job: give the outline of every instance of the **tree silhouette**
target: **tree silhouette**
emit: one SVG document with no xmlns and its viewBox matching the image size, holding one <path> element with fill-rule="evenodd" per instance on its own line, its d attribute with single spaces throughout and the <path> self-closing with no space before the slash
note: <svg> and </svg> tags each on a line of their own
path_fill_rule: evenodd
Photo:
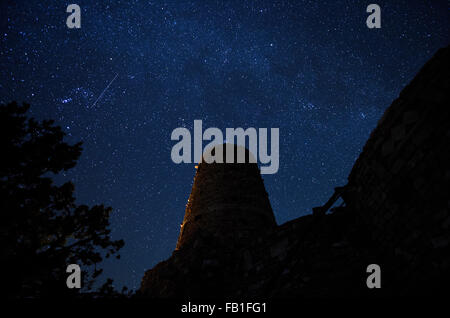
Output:
<svg viewBox="0 0 450 318">
<path fill-rule="evenodd" d="M 99 205 L 91 207 L 76 204 L 73 194 L 74 186 L 70 181 L 60 186 L 55 185 L 51 177 L 75 166 L 82 150 L 81 143 L 70 145 L 63 141 L 65 134 L 52 120 L 38 121 L 25 115 L 30 106 L 26 104 L 20 106 L 15 102 L 0 105 L 0 131 L 2 162 L 0 169 L 0 206 L 1 210 L 0 235 L 0 260 L 2 268 L 2 289 L 10 298 L 61 296 L 75 296 L 80 290 L 68 289 L 66 285 L 66 266 L 73 263 L 80 265 L 82 269 L 100 263 L 104 257 L 115 255 L 119 258 L 118 252 L 124 245 L 123 239 L 114 241 L 110 239 L 109 218 L 112 208 Z M 83 287 L 89 289 L 102 270 L 97 268 L 92 274 L 83 269 L 82 276 Z M 112 285 L 109 280 L 106 285 Z"/>
</svg>

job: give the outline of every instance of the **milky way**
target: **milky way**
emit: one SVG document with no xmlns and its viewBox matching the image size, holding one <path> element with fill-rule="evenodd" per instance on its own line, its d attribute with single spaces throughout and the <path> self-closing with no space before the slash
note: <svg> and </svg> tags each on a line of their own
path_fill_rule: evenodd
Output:
<svg viewBox="0 0 450 318">
<path fill-rule="evenodd" d="M 377 1 L 382 11 L 382 29 L 368 29 L 366 8 L 370 1 L 168 1 L 87 1 L 75 1 L 82 9 L 81 29 L 67 29 L 66 3 L 59 1 L 3 1 L 0 5 L 1 26 L 0 43 L 0 103 L 14 100 L 31 103 L 33 117 L 56 119 L 68 134 L 68 142 L 84 141 L 84 151 L 76 167 L 60 177 L 60 181 L 74 180 L 78 202 L 89 204 L 104 203 L 115 208 L 111 220 L 114 238 L 126 240 L 121 260 L 106 261 L 104 276 L 113 277 L 117 284 L 137 288 L 145 270 L 168 257 L 174 248 L 195 172 L 194 164 L 175 165 L 170 158 L 172 130 L 179 126 L 193 130 L 194 119 L 201 119 L 207 127 L 280 127 L 280 168 L 277 174 L 263 176 L 278 224 L 312 212 L 310 208 L 323 204 L 332 193 L 334 187 L 344 185 L 350 169 L 383 112 L 435 51 L 449 43 L 449 10 L 447 1 Z"/>
</svg>

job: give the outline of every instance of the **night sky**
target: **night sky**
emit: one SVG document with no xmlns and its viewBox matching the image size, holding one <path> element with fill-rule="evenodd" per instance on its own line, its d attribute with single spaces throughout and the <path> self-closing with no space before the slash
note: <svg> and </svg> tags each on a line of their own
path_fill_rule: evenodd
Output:
<svg viewBox="0 0 450 318">
<path fill-rule="evenodd" d="M 126 243 L 119 260 L 106 260 L 103 278 L 113 277 L 119 289 L 124 284 L 133 289 L 138 288 L 144 272 L 169 256 L 175 247 L 195 171 L 194 164 L 174 164 L 171 160 L 171 131 L 178 127 L 186 127 L 192 132 L 194 119 L 202 119 L 204 127 L 280 128 L 280 167 L 277 174 L 263 176 L 278 225 L 311 212 L 312 207 L 321 205 L 331 196 L 334 187 L 345 185 L 347 177 L 366 140 L 384 111 L 436 50 L 449 44 L 449 5 L 447 1 L 281 1 L 107 1 L 78 0 L 72 2 L 57 1 L 0 1 L 0 103 L 14 100 L 30 103 L 32 115 L 40 119 L 52 118 L 67 131 L 69 142 L 84 141 L 84 151 L 76 167 L 57 180 L 75 182 L 77 202 L 91 205 L 104 203 L 115 208 L 111 218 L 114 239 L 123 238 Z M 373 2 L 381 6 L 381 29 L 368 29 L 366 7 Z M 66 7 L 73 2 L 81 7 L 81 29 L 68 29 Z"/>
</svg>

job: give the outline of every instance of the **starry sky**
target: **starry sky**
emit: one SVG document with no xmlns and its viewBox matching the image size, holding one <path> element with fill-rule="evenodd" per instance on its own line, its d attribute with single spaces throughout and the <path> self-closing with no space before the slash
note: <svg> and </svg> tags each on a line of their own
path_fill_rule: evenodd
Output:
<svg viewBox="0 0 450 318">
<path fill-rule="evenodd" d="M 277 174 L 263 176 L 278 225 L 309 213 L 313 207 L 322 205 L 331 196 L 334 187 L 345 185 L 347 177 L 366 140 L 384 111 L 436 50 L 449 44 L 449 1 L 409 0 L 383 1 L 163 1 L 109 1 L 75 0 L 71 2 L 57 1 L 0 1 L 0 103 L 14 100 L 31 103 L 31 115 L 40 119 L 51 118 L 64 128 L 69 142 L 84 141 L 84 151 L 76 167 L 58 178 L 62 181 L 71 180 L 75 183 L 77 202 L 92 205 L 102 203 L 114 207 L 111 222 L 113 239 L 125 239 L 120 260 L 106 260 L 104 278 L 113 277 L 117 287 L 138 288 L 144 271 L 170 256 L 175 247 L 195 171 L 194 164 L 174 164 L 171 160 L 171 131 L 178 127 L 187 127 L 192 133 L 194 119 L 202 119 L 204 127 L 280 128 L 280 167 Z M 66 25 L 66 5 L 76 2 L 81 8 L 81 29 L 68 29 Z M 368 29 L 366 7 L 374 2 L 381 7 L 381 29 Z"/>
</svg>

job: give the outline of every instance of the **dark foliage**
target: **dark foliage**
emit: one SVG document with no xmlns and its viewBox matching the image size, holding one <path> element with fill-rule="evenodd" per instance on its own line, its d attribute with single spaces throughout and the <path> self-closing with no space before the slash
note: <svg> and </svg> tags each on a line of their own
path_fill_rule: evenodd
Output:
<svg viewBox="0 0 450 318">
<path fill-rule="evenodd" d="M 70 181 L 60 186 L 54 184 L 52 177 L 75 166 L 82 150 L 81 143 L 70 145 L 63 141 L 65 133 L 49 119 L 39 122 L 26 116 L 29 105 L 20 106 L 15 102 L 0 106 L 0 131 L 2 161 L 0 168 L 0 210 L 2 216 L 0 226 L 0 257 L 3 279 L 2 289 L 11 298 L 36 297 L 61 297 L 76 296 L 80 291 L 68 289 L 66 285 L 66 266 L 75 263 L 86 269 L 101 262 L 104 257 L 119 256 L 117 252 L 125 243 L 121 240 L 113 241 L 110 236 L 109 218 L 112 208 L 101 205 L 91 207 L 76 204 L 73 194 L 74 186 Z M 93 273 L 83 270 L 82 280 L 84 290 L 89 290 L 101 270 L 96 265 Z M 110 280 L 106 285 L 111 286 Z M 110 287 L 108 293 L 112 292 Z"/>
</svg>

